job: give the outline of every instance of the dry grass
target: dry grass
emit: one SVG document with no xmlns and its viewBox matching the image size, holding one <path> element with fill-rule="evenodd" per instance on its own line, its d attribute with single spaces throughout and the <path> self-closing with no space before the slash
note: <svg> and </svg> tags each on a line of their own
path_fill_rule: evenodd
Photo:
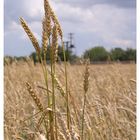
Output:
<svg viewBox="0 0 140 140">
<path fill-rule="evenodd" d="M 136 64 L 121 65 L 123 64 L 115 64 L 113 65 L 89 65 L 89 70 L 90 74 L 89 85 L 88 90 L 86 94 L 86 99 L 84 129 L 84 140 L 136 140 L 136 85 L 135 81 L 136 77 Z M 42 72 L 41 65 L 34 66 L 32 60 L 26 62 L 14 63 L 11 65 L 6 65 L 4 71 L 4 120 L 5 140 L 19 139 L 20 140 L 35 140 L 44 139 L 40 137 L 46 137 L 47 138 L 50 132 L 47 132 L 45 128 L 49 127 L 49 125 L 45 127 L 43 126 L 46 125 L 42 119 L 46 111 L 45 119 L 48 120 L 49 115 L 46 115 L 49 111 L 45 85 L 44 76 Z M 68 72 L 69 98 L 70 120 L 71 126 L 69 130 L 67 128 L 67 121 L 66 106 L 64 91 L 66 89 L 63 89 L 63 96 L 60 92 L 60 89 L 55 88 L 55 103 L 56 111 L 58 140 L 66 140 L 70 139 L 72 140 L 76 140 L 80 139 L 81 135 L 82 117 L 82 111 L 84 95 L 83 84 L 85 67 L 81 65 L 77 65 L 73 66 L 69 64 L 67 66 Z M 40 110 L 36 105 L 35 100 L 30 96 L 26 87 L 26 82 L 29 82 L 34 91 L 42 104 L 44 109 L 43 114 Z M 61 85 L 65 85 L 64 64 L 60 65 L 56 65 L 56 75 Z M 52 76 L 48 75 L 49 91 L 51 97 L 52 94 L 51 77 Z M 49 112 L 52 112 L 51 108 Z M 50 69 L 50 66 L 47 67 Z"/>
</svg>

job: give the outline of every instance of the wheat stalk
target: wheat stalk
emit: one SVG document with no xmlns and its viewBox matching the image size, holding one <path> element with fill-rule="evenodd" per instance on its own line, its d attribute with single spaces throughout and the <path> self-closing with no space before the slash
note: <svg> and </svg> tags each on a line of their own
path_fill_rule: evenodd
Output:
<svg viewBox="0 0 140 140">
<path fill-rule="evenodd" d="M 51 47 L 51 69 L 52 87 L 52 109 L 53 111 L 49 117 L 50 121 L 50 127 L 51 139 L 57 138 L 57 127 L 55 109 L 55 82 L 57 86 L 57 87 L 60 91 L 63 97 L 66 92 L 67 112 L 67 126 L 69 130 L 70 119 L 69 106 L 69 101 L 67 77 L 66 63 L 66 59 L 64 46 L 63 39 L 63 33 L 59 22 L 57 17 L 51 7 L 48 1 L 49 0 L 44 0 L 44 4 L 45 16 L 42 22 L 42 45 L 44 56 L 44 63 L 46 60 L 46 55 L 48 42 Z M 57 61 L 58 53 L 58 37 L 60 37 L 61 38 L 63 51 L 65 64 L 65 68 L 66 84 L 66 91 L 65 93 L 60 83 L 54 76 L 55 74 L 55 62 Z M 48 92 L 48 82 L 47 69 L 45 63 L 43 64 L 42 58 L 38 41 L 37 40 L 31 31 L 26 23 L 23 18 L 20 18 L 20 20 L 21 24 L 31 41 L 34 47 L 35 48 L 39 58 L 40 59 L 43 72 L 45 79 L 47 90 L 47 91 Z M 27 88 L 30 94 L 34 100 L 36 104 L 40 110 L 43 110 L 43 106 L 41 106 L 41 103 L 39 99 L 36 95 L 29 83 L 26 83 Z M 50 100 L 49 93 L 46 94 L 48 95 L 48 104 L 50 107 Z M 54 136 L 54 129 L 55 127 L 55 132 L 56 136 Z M 51 22 L 53 22 L 53 29 L 51 23 Z"/>
<path fill-rule="evenodd" d="M 61 38 L 61 42 L 63 51 L 64 62 L 65 70 L 65 85 L 66 89 L 65 94 L 66 92 L 66 97 L 67 111 L 67 126 L 69 130 L 70 128 L 70 116 L 69 103 L 69 98 L 68 85 L 68 80 L 67 67 L 66 56 L 64 44 L 63 40 Z"/>
<path fill-rule="evenodd" d="M 53 29 L 52 38 L 52 48 L 53 54 L 54 56 L 53 55 L 54 59 L 54 64 L 57 60 L 58 56 L 58 36 L 57 25 L 54 25 Z"/>
</svg>

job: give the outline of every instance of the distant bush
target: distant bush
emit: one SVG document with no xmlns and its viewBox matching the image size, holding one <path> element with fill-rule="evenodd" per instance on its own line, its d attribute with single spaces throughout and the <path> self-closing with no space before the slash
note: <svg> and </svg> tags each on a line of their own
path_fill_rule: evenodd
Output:
<svg viewBox="0 0 140 140">
<path fill-rule="evenodd" d="M 111 50 L 110 55 L 112 60 L 120 60 L 121 61 L 126 60 L 126 55 L 125 51 L 121 48 L 115 48 Z"/>
<path fill-rule="evenodd" d="M 108 57 L 109 54 L 104 47 L 100 46 L 97 46 L 95 47 L 85 51 L 84 56 L 84 58 L 89 58 L 91 62 L 92 61 L 106 61 Z"/>
<path fill-rule="evenodd" d="M 92 60 L 92 62 L 95 61 L 119 61 L 117 60 L 122 61 L 135 61 L 136 63 L 136 49 L 128 48 L 125 50 L 121 48 L 116 48 L 112 49 L 109 53 L 104 47 L 100 46 L 96 46 L 92 48 L 85 51 L 83 55 L 85 59 L 86 58 L 89 58 L 91 62 Z"/>
<path fill-rule="evenodd" d="M 116 49 L 112 49 L 110 53 L 111 57 L 112 60 L 117 61 L 115 60 L 126 61 L 136 61 L 136 49 L 128 48 L 126 49 L 128 50 L 124 50 L 121 48 L 114 48 Z"/>
</svg>

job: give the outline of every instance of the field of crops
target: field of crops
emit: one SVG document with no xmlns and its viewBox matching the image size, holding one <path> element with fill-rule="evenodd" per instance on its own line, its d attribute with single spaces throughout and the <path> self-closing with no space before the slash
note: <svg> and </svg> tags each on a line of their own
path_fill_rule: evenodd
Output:
<svg viewBox="0 0 140 140">
<path fill-rule="evenodd" d="M 48 72 L 48 89 L 47 89 L 42 69 L 40 63 L 34 66 L 33 62 L 30 60 L 26 62 L 18 62 L 4 66 L 4 134 L 5 140 L 52 140 L 52 138 L 60 140 L 81 140 L 79 139 L 88 140 L 136 140 L 136 69 L 136 65 L 132 64 L 88 65 L 88 71 L 89 77 L 87 83 L 87 91 L 85 95 L 85 69 L 86 65 L 73 65 L 67 64 L 68 92 L 69 96 L 69 113 L 67 112 L 67 101 L 65 90 L 65 83 L 64 64 L 56 65 L 55 72 L 54 85 L 53 83 L 51 73 Z M 52 110 L 52 99 L 50 102 L 50 106 L 48 106 L 48 92 L 51 100 L 53 91 L 55 98 L 55 114 Z M 50 119 L 51 114 L 54 118 L 54 123 L 51 128 Z M 86 95 L 86 99 L 83 118 L 83 107 L 85 97 Z M 52 68 L 48 64 L 47 67 L 48 71 Z M 69 114 L 69 125 L 67 118 Z M 52 129 L 53 131 L 53 137 L 52 134 Z"/>
</svg>

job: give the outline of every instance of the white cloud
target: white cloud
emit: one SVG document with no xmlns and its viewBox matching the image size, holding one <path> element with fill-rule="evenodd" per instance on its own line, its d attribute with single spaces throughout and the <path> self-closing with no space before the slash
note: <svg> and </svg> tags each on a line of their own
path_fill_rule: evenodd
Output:
<svg viewBox="0 0 140 140">
<path fill-rule="evenodd" d="M 54 9 L 59 17 L 62 18 L 60 19 L 64 21 L 75 22 L 83 22 L 89 20 L 93 15 L 90 9 L 83 9 L 80 7 L 75 7 L 70 5 L 66 3 L 56 3 L 52 2 L 52 7 L 53 5 Z"/>
<path fill-rule="evenodd" d="M 57 3 L 68 3 L 73 6 L 78 6 L 86 8 L 89 8 L 94 5 L 99 4 L 105 4 L 117 7 L 130 8 L 135 8 L 136 4 L 136 0 L 53 0 Z"/>
<path fill-rule="evenodd" d="M 26 34 L 26 33 L 22 27 L 21 25 L 14 21 L 11 21 L 10 24 L 11 25 L 7 27 L 9 27 L 5 32 L 5 37 L 8 36 L 15 34 L 19 34 L 19 36 L 17 38 L 25 40 L 28 40 L 29 39 Z M 38 40 L 41 41 L 41 34 L 39 34 L 41 29 L 40 28 L 41 22 L 33 21 L 35 22 L 32 22 L 28 23 L 28 25 L 30 29 Z"/>
<path fill-rule="evenodd" d="M 112 5 L 100 4 L 94 6 L 93 5 L 91 9 L 84 9 L 84 10 L 80 7 L 74 7 L 70 5 L 61 3 L 57 3 L 59 4 L 53 4 L 55 8 L 56 12 L 61 18 L 63 22 L 64 31 L 68 32 L 73 31 L 79 33 L 88 33 L 86 32 L 92 33 L 97 36 L 101 38 L 102 40 L 103 41 L 109 44 L 109 42 L 113 45 L 122 45 L 120 46 L 126 45 L 130 45 L 131 47 L 135 45 L 135 39 L 134 41 L 135 35 L 135 21 L 136 19 L 134 15 L 135 15 L 135 9 L 126 9 L 115 7 L 110 6 Z M 122 41 L 126 43 L 118 43 L 118 41 L 111 42 L 115 39 L 114 38 Z M 125 40 L 130 40 L 128 44 Z"/>
<path fill-rule="evenodd" d="M 26 0 L 22 1 L 24 2 L 24 10 L 27 16 L 28 15 L 30 17 L 35 18 L 40 16 L 43 15 L 44 10 L 43 7 L 43 0 Z"/>
<path fill-rule="evenodd" d="M 9 25 L 6 31 L 6 32 L 10 32 L 20 30 L 21 28 L 19 24 L 16 23 L 18 22 L 12 21 L 9 23 Z"/>
<path fill-rule="evenodd" d="M 123 46 L 127 48 L 128 47 L 129 47 L 133 46 L 133 41 L 132 40 L 118 39 L 118 38 L 111 41 L 114 45 L 120 46 Z"/>
<path fill-rule="evenodd" d="M 65 36 L 69 32 L 74 32 L 78 37 L 76 41 L 77 47 L 84 50 L 84 44 L 97 44 L 99 43 L 108 44 L 111 46 L 115 45 L 124 46 L 131 46 L 131 47 L 135 46 L 135 34 L 136 30 L 135 25 L 136 21 L 135 12 L 135 8 L 128 8 L 113 6 L 108 2 L 104 2 L 108 0 L 100 1 L 93 5 L 92 0 L 84 1 L 85 0 L 79 1 L 70 1 L 68 0 L 64 2 L 63 0 L 57 1 L 59 0 L 51 0 L 51 5 L 55 11 L 62 25 Z M 25 33 L 21 27 L 19 23 L 18 18 L 21 16 L 26 20 L 29 26 L 39 40 L 41 40 L 41 21 L 43 14 L 44 8 L 43 4 L 43 0 L 29 0 L 19 1 L 17 0 L 9 1 L 5 3 L 8 3 L 5 14 L 5 34 L 13 34 L 13 32 L 18 32 L 22 39 L 26 39 Z M 81 5 L 87 2 L 88 8 Z M 80 4 L 72 5 L 75 3 L 79 3 Z M 85 35 L 87 39 L 83 39 Z M 120 0 L 118 4 L 121 4 Z M 14 6 L 16 2 L 17 6 Z M 18 37 L 15 37 L 15 41 L 16 39 Z"/>
</svg>

